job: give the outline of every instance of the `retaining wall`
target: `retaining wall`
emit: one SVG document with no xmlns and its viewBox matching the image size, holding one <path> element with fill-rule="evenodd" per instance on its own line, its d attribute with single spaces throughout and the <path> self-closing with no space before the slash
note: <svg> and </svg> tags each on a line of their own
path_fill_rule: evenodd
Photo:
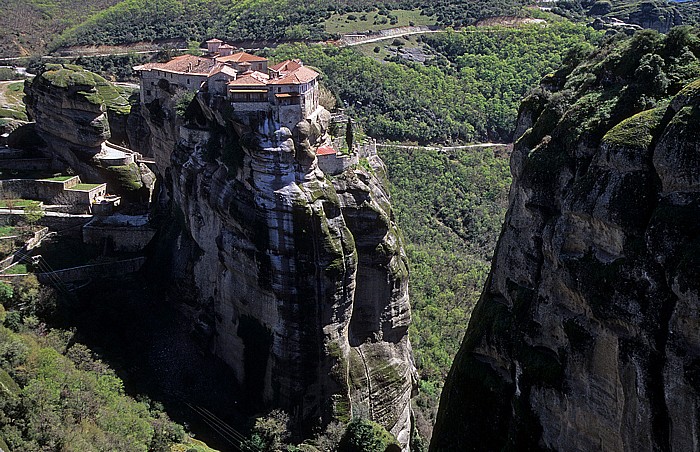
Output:
<svg viewBox="0 0 700 452">
<path fill-rule="evenodd" d="M 124 227 L 104 225 L 94 225 L 88 224 L 83 227 L 83 242 L 87 244 L 100 245 L 106 240 L 111 241 L 114 246 L 115 251 L 135 252 L 143 250 L 148 244 L 156 233 L 155 229 L 143 227 Z"/>
</svg>

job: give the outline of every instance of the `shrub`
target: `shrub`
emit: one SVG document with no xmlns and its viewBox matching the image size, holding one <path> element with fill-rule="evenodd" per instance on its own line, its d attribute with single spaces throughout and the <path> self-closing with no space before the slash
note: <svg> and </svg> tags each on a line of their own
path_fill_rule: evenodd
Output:
<svg viewBox="0 0 700 452">
<path fill-rule="evenodd" d="M 390 445 L 397 444 L 396 439 L 378 423 L 365 419 L 354 419 L 348 426 L 345 433 L 339 445 L 339 452 L 352 452 L 356 451 L 371 452 L 385 452 Z"/>
</svg>

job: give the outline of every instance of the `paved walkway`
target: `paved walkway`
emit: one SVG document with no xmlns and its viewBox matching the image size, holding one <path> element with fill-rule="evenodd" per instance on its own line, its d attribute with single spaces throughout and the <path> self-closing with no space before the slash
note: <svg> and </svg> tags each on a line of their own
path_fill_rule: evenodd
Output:
<svg viewBox="0 0 700 452">
<path fill-rule="evenodd" d="M 92 218 L 93 215 L 87 214 L 73 214 L 44 210 L 44 215 L 50 217 L 75 218 Z M 18 207 L 12 209 L 0 208 L 0 214 L 23 215 L 24 213 L 23 209 Z M 50 207 L 49 205 L 44 207 Z"/>
</svg>

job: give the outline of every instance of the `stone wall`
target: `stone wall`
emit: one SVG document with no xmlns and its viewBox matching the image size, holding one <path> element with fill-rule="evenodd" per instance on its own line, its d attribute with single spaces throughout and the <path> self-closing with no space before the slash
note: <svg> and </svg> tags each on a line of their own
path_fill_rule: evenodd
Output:
<svg viewBox="0 0 700 452">
<path fill-rule="evenodd" d="M 116 226 L 87 224 L 83 228 L 83 239 L 84 243 L 94 245 L 102 245 L 107 241 L 113 246 L 115 251 L 134 252 L 142 251 L 155 235 L 156 230 L 146 227 L 122 227 Z"/>
<path fill-rule="evenodd" d="M 357 154 L 347 155 L 329 154 L 331 155 L 317 155 L 318 163 L 319 168 L 325 173 L 329 175 L 336 175 L 341 173 L 347 169 L 359 163 L 359 157 Z"/>
</svg>

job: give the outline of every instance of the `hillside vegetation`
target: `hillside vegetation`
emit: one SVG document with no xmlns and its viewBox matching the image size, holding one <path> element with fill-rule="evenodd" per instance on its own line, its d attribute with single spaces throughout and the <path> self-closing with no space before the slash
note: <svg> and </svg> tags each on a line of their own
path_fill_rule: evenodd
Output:
<svg viewBox="0 0 700 452">
<path fill-rule="evenodd" d="M 397 23 L 391 11 L 397 9 L 419 9 L 421 14 L 433 16 L 438 24 L 459 26 L 469 24 L 483 17 L 505 14 L 516 14 L 519 10 L 519 0 L 482 0 L 464 1 L 390 0 L 380 3 L 363 0 L 347 0 L 339 2 L 328 0 L 310 0 L 306 2 L 287 0 L 246 0 L 235 2 L 228 0 L 160 0 L 156 2 L 145 0 L 124 0 L 113 7 L 99 13 L 64 34 L 57 44 L 62 45 L 91 44 L 119 44 L 137 41 L 172 38 L 201 41 L 213 36 L 232 41 L 249 40 L 264 41 L 297 40 L 324 40 L 334 36 L 325 29 L 324 22 L 334 15 L 351 12 L 364 13 L 377 12 L 381 17 L 379 23 Z"/>
<path fill-rule="evenodd" d="M 489 270 L 492 253 L 505 212 L 510 178 L 508 156 L 502 147 L 490 148 L 476 147 L 446 152 L 430 149 L 381 148 L 380 155 L 387 165 L 393 206 L 400 226 L 405 236 L 410 272 L 410 291 L 413 319 L 410 330 L 416 363 L 420 375 L 417 417 L 421 433 L 426 436 L 434 419 L 441 388 L 463 336 L 464 327 L 476 302 Z"/>
<path fill-rule="evenodd" d="M 0 0 L 0 56 L 18 56 L 44 52 L 47 45 L 53 41 L 57 35 L 67 28 L 77 25 L 93 14 L 116 4 L 120 0 Z"/>
<path fill-rule="evenodd" d="M 14 283 L 0 282 L 0 446 L 3 450 L 26 451 L 64 450 L 68 451 L 89 450 L 169 451 L 172 444 L 185 440 L 184 428 L 170 421 L 160 405 L 146 400 L 137 401 L 125 395 L 123 383 L 109 366 L 101 361 L 86 347 L 76 342 L 71 331 L 51 329 L 41 320 L 56 307 L 58 299 L 56 294 L 39 285 L 34 276 L 17 279 Z"/>
<path fill-rule="evenodd" d="M 11 56 L 41 52 L 61 46 L 82 45 L 105 45 L 169 39 L 200 42 L 213 36 L 232 41 L 241 40 L 274 41 L 297 40 L 324 40 L 333 37 L 342 30 L 338 23 L 327 28 L 324 23 L 331 18 L 344 23 L 348 14 L 378 16 L 367 26 L 372 29 L 399 25 L 399 16 L 407 17 L 405 11 L 415 11 L 407 22 L 419 22 L 458 26 L 471 24 L 485 16 L 522 14 L 521 0 L 479 0 L 467 1 L 389 0 L 379 3 L 367 0 L 311 0 L 307 2 L 283 0 L 87 0 L 80 2 L 73 0 L 0 0 L 0 55 Z M 427 17 L 423 20 L 416 20 L 415 15 Z"/>
<path fill-rule="evenodd" d="M 396 58 L 387 64 L 359 54 L 352 49 L 314 45 L 296 44 L 280 46 L 271 55 L 274 59 L 299 58 L 323 72 L 324 82 L 346 104 L 350 113 L 359 119 L 369 135 L 386 139 L 424 143 L 483 140 L 487 139 L 508 140 L 513 129 L 519 101 L 540 77 L 560 65 L 569 50 L 588 51 L 600 34 L 586 27 L 565 22 L 559 22 L 546 27 L 536 25 L 519 28 L 494 28 L 486 33 L 470 27 L 464 32 L 451 31 L 423 36 L 423 45 L 436 55 L 424 65 Z"/>
</svg>

